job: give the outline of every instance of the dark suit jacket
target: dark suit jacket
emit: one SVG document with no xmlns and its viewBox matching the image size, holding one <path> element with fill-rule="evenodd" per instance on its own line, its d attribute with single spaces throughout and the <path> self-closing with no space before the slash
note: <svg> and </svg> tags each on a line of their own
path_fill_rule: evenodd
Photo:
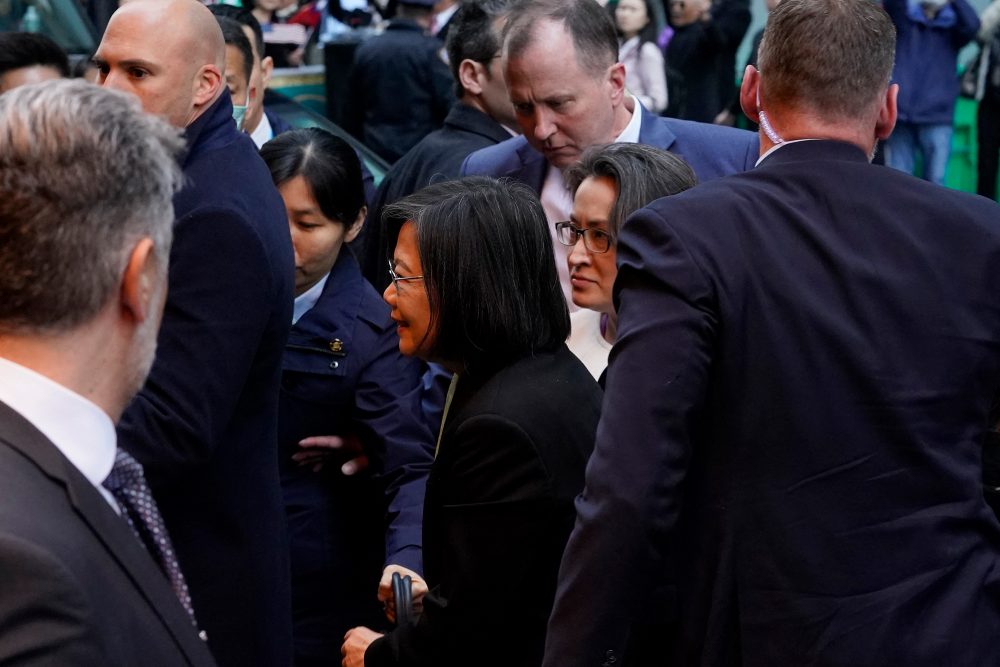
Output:
<svg viewBox="0 0 1000 667">
<path fill-rule="evenodd" d="M 511 137 L 510 133 L 488 115 L 459 101 L 450 110 L 442 128 L 426 136 L 392 167 L 379 186 L 374 205 L 370 208 L 365 230 L 366 237 L 362 268 L 365 276 L 380 293 L 388 286 L 389 278 L 386 268 L 387 244 L 381 218 L 382 208 L 433 183 L 459 177 L 463 161 L 472 153 L 482 148 L 494 145 Z"/>
<path fill-rule="evenodd" d="M 424 611 L 417 625 L 399 628 L 371 645 L 365 655 L 366 667 L 413 665 L 499 667 L 536 667 L 540 663 L 546 622 L 551 608 L 559 559 L 574 520 L 573 498 L 580 492 L 600 410 L 601 391 L 581 362 L 563 345 L 553 352 L 541 352 L 515 363 L 486 378 L 463 377 L 459 383 L 427 486 L 424 537 L 425 574 L 432 591 L 424 599 Z"/>
<path fill-rule="evenodd" d="M 427 134 L 439 128 L 455 100 L 450 72 L 438 53 L 443 45 L 438 39 L 424 35 L 422 27 L 407 19 L 392 19 L 382 34 L 363 42 L 357 49 L 348 82 L 350 104 L 344 122 L 345 128 L 390 163 L 395 162 Z"/>
<path fill-rule="evenodd" d="M 636 620 L 656 613 L 670 625 L 658 638 L 660 664 L 765 666 L 1000 665 L 1000 526 L 982 496 L 980 455 L 1000 389 L 1000 209 L 994 202 L 939 187 L 869 163 L 859 148 L 839 142 L 817 141 L 784 145 L 755 170 L 660 200 L 630 218 L 619 240 L 616 290 L 620 334 L 611 358 L 604 411 L 575 530 L 565 553 L 547 647 L 547 666 L 596 666 L 620 656 Z"/>
<path fill-rule="evenodd" d="M 170 254 L 169 289 L 155 363 L 146 384 L 125 413 L 118 430 L 121 444 L 143 464 L 186 575 L 198 620 L 208 634 L 209 644 L 220 665 L 288 665 L 291 660 L 290 600 L 285 525 L 275 451 L 280 363 L 291 318 L 294 262 L 284 206 L 250 138 L 236 131 L 228 95 L 224 95 L 185 131 L 190 148 L 182 163 L 187 184 L 175 197 L 174 243 Z"/>
<path fill-rule="evenodd" d="M 759 156 L 759 144 L 756 135 L 743 130 L 702 123 L 659 117 L 637 104 L 642 114 L 639 143 L 666 149 L 686 160 L 694 170 L 700 183 L 752 168 Z M 548 166 L 543 155 L 532 148 L 523 136 L 518 136 L 491 147 L 480 150 L 469 156 L 461 167 L 462 176 L 474 175 L 507 176 L 523 182 L 540 194 Z"/>
<path fill-rule="evenodd" d="M 43 434 L 8 406 L 0 402 L 0 619 L 0 665 L 63 665 L 102 667 L 109 665 L 210 666 L 215 664 L 165 577 L 126 524 L 100 494 Z"/>
<path fill-rule="evenodd" d="M 317 303 L 293 325 L 284 354 L 279 419 L 279 462 L 290 536 L 297 665 L 307 656 L 333 664 L 338 661 L 344 633 L 358 625 L 379 626 L 385 619 L 374 592 L 384 565 L 395 563 L 422 573 L 421 537 L 425 482 L 432 463 L 436 435 L 423 420 L 421 405 L 423 363 L 400 354 L 398 336 L 387 305 L 361 275 L 355 259 L 347 249 L 342 249 Z M 301 439 L 317 435 L 355 435 L 360 439 L 371 464 L 367 473 L 345 477 L 340 471 L 341 461 L 327 464 L 319 473 L 291 461 Z"/>
</svg>

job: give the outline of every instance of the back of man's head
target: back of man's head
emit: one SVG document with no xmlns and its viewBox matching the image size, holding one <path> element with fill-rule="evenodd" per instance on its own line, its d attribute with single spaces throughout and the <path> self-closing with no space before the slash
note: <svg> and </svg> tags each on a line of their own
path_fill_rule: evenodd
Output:
<svg viewBox="0 0 1000 667">
<path fill-rule="evenodd" d="M 893 70 L 895 47 L 895 28 L 885 11 L 872 0 L 783 0 L 769 15 L 759 51 L 758 65 L 761 81 L 761 97 L 769 107 L 779 106 L 818 115 L 828 120 L 870 118 L 883 98 Z"/>
<path fill-rule="evenodd" d="M 499 55 L 501 48 L 500 36 L 495 27 L 496 21 L 507 16 L 513 0 L 468 0 L 463 2 L 451 20 L 447 38 L 446 49 L 455 84 L 455 96 L 460 99 L 465 93 L 460 81 L 459 68 L 463 60 L 471 60 L 488 67 L 492 60 Z"/>
<path fill-rule="evenodd" d="M 0 95 L 0 334 L 56 334 L 68 332 L 92 319 L 115 296 L 132 246 L 144 236 L 152 239 L 157 259 L 166 267 L 173 221 L 172 197 L 182 180 L 176 157 L 184 146 L 179 131 L 157 118 L 143 113 L 137 101 L 127 96 L 74 79 L 25 87 Z"/>
<path fill-rule="evenodd" d="M 545 20 L 561 24 L 572 38 L 579 64 L 584 69 L 597 75 L 601 75 L 618 60 L 618 40 L 615 26 L 606 10 L 593 0 L 517 0 L 510 9 L 510 17 L 503 30 L 503 44 L 507 58 L 515 58 L 533 44 L 535 28 Z"/>
<path fill-rule="evenodd" d="M 41 68 L 50 70 L 50 78 L 68 77 L 70 73 L 67 55 L 54 41 L 44 35 L 32 33 L 15 33 L 0 33 L 0 92 L 15 87 L 13 81 L 7 81 L 9 75 L 17 71 L 32 68 Z"/>
</svg>

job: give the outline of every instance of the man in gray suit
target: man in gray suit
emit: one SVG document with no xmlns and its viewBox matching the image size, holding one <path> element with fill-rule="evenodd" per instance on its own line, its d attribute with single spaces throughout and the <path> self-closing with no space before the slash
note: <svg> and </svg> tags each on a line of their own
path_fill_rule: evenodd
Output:
<svg viewBox="0 0 1000 667">
<path fill-rule="evenodd" d="M 144 381 L 152 363 L 166 291 L 173 218 L 172 197 L 182 178 L 175 160 L 184 145 L 177 130 L 142 112 L 137 101 L 80 81 L 60 81 L 19 88 L 0 97 L 0 489 L 0 665 L 215 665 L 196 629 L 184 580 L 139 465 L 117 448 L 114 423 Z"/>
</svg>

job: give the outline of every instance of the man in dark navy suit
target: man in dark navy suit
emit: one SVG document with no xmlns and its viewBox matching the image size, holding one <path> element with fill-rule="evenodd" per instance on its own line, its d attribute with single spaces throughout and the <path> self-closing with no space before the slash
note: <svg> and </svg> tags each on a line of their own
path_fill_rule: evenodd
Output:
<svg viewBox="0 0 1000 667">
<path fill-rule="evenodd" d="M 189 147 L 182 161 L 186 187 L 175 196 L 175 238 L 170 258 L 169 293 L 158 343 L 159 353 L 146 385 L 126 411 L 119 426 L 119 440 L 144 466 L 187 577 L 196 616 L 219 663 L 224 666 L 274 666 L 291 664 L 291 612 L 285 524 L 275 451 L 280 364 L 292 310 L 294 262 L 284 206 L 250 137 L 237 131 L 223 77 L 225 50 L 221 30 L 209 10 L 195 0 L 138 0 L 126 4 L 112 17 L 96 56 L 100 84 L 138 95 L 145 109 L 183 128 Z"/>
<path fill-rule="evenodd" d="M 619 337 L 611 358 L 603 413 L 574 532 L 564 556 L 544 665 L 570 667 L 637 663 L 628 649 L 643 623 L 656 618 L 663 626 L 650 652 L 660 664 L 769 666 L 1000 665 L 1000 525 L 983 498 L 981 454 L 1000 391 L 1000 207 L 988 200 L 943 188 L 868 162 L 877 142 L 890 135 L 896 116 L 897 87 L 888 85 L 894 58 L 894 29 L 883 9 L 867 0 L 784 0 L 771 15 L 760 49 L 759 70 L 748 67 L 741 92 L 742 108 L 762 129 L 759 167 L 658 201 L 629 219 L 618 242 Z"/>
<path fill-rule="evenodd" d="M 504 30 L 503 65 L 510 98 L 523 135 L 471 154 L 462 167 L 462 175 L 508 176 L 523 182 L 539 193 L 553 236 L 557 268 L 572 311 L 565 247 L 556 242 L 554 224 L 569 219 L 573 198 L 563 183 L 562 170 L 577 161 L 584 150 L 593 145 L 622 141 L 642 143 L 673 151 L 691 164 L 700 182 L 752 168 L 758 154 L 757 140 L 751 133 L 726 127 L 662 118 L 647 111 L 625 89 L 625 67 L 618 62 L 618 43 L 616 29 L 607 12 L 592 0 L 521 0 L 512 7 Z"/>
</svg>

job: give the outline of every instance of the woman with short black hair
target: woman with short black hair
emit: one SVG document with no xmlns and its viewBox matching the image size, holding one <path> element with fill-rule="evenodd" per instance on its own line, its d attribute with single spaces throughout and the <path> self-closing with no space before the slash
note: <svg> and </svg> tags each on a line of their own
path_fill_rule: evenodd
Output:
<svg viewBox="0 0 1000 667">
<path fill-rule="evenodd" d="M 343 650 L 347 666 L 416 665 L 502 667 L 536 667 L 541 663 L 546 625 L 552 604 L 561 555 L 575 518 L 573 499 L 582 491 L 584 468 L 593 446 L 602 395 L 596 383 L 563 342 L 569 331 L 568 313 L 552 257 L 552 244 L 538 196 L 521 183 L 479 177 L 433 185 L 387 209 L 396 243 L 390 267 L 392 282 L 383 295 L 392 308 L 402 353 L 441 363 L 455 373 L 427 489 L 424 513 L 425 574 L 431 591 L 423 598 L 421 618 L 381 637 L 364 627 L 349 632 Z"/>
</svg>

